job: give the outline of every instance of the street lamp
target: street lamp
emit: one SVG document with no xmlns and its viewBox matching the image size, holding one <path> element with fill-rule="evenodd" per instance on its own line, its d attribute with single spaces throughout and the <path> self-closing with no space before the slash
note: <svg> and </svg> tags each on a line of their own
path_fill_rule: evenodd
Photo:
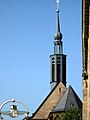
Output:
<svg viewBox="0 0 90 120">
<path fill-rule="evenodd" d="M 30 120 L 29 113 L 29 111 L 26 105 L 21 102 L 17 100 L 11 99 L 13 100 L 9 100 L 3 103 L 0 107 L 0 120 L 4 120 L 3 119 L 2 115 L 7 115 L 11 117 L 11 118 L 15 118 L 19 116 L 20 115 L 24 115 L 25 114 L 26 115 L 24 119 L 25 120 Z M 10 106 L 10 110 L 8 111 L 2 111 L 2 109 L 6 104 L 11 103 L 9 102 L 14 103 L 11 105 Z M 25 109 L 25 111 L 20 111 L 17 109 L 17 105 L 14 104 L 15 103 L 15 102 L 21 104 Z"/>
</svg>

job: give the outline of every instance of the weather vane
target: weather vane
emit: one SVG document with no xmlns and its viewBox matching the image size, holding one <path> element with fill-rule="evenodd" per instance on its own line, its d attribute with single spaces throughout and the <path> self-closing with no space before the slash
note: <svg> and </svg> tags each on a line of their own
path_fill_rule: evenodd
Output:
<svg viewBox="0 0 90 120">
<path fill-rule="evenodd" d="M 59 0 L 56 0 L 57 6 L 57 10 L 55 11 L 59 12 Z"/>
</svg>

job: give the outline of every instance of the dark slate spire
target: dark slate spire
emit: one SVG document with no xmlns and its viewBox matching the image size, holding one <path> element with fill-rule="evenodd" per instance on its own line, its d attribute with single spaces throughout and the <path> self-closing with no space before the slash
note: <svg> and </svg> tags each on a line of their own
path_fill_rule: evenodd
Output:
<svg viewBox="0 0 90 120">
<path fill-rule="evenodd" d="M 56 28 L 56 32 L 54 36 L 54 39 L 57 40 L 61 40 L 62 38 L 62 34 L 60 32 L 60 27 L 59 14 L 59 10 L 60 12 L 59 7 L 59 0 L 56 0 L 57 4 L 57 11 L 56 9 L 57 15 Z"/>
<path fill-rule="evenodd" d="M 51 74 L 50 78 L 51 80 L 50 85 L 51 83 L 51 89 L 52 89 L 60 82 L 62 82 L 66 88 L 66 55 L 63 54 L 63 48 L 62 35 L 60 31 L 60 27 L 59 14 L 59 0 L 56 0 L 57 9 L 56 10 L 57 19 L 56 22 L 56 32 L 54 36 L 54 43 L 53 41 L 54 45 L 54 54 L 50 55 L 50 70 Z"/>
<path fill-rule="evenodd" d="M 63 52 L 63 42 L 61 41 L 62 39 L 62 35 L 60 31 L 60 26 L 59 13 L 60 9 L 59 11 L 59 0 L 56 0 L 57 7 L 56 12 L 57 19 L 56 22 L 56 32 L 54 36 L 54 54 L 62 54 Z"/>
</svg>

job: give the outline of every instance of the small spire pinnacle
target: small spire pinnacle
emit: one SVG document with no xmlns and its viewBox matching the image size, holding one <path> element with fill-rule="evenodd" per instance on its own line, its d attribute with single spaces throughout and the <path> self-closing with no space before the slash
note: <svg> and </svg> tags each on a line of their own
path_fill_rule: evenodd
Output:
<svg viewBox="0 0 90 120">
<path fill-rule="evenodd" d="M 57 4 L 56 9 L 57 15 L 57 19 L 56 23 L 57 21 L 56 26 L 56 32 L 54 38 L 56 40 L 61 40 L 62 38 L 62 34 L 60 33 L 60 29 L 59 16 L 59 10 L 60 12 L 59 7 L 59 3 L 60 5 L 59 0 L 56 0 L 56 6 Z"/>
<path fill-rule="evenodd" d="M 59 12 L 59 0 L 56 0 L 57 8 L 57 10 L 55 11 Z"/>
<path fill-rule="evenodd" d="M 57 10 L 57 32 L 60 32 L 60 28 L 59 17 L 59 3 L 60 5 L 59 0 L 56 0 L 57 7 L 56 12 Z"/>
</svg>

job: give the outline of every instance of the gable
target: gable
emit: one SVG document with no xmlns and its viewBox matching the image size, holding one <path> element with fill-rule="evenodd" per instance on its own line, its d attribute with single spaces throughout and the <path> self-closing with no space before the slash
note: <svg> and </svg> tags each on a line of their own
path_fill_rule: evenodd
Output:
<svg viewBox="0 0 90 120">
<path fill-rule="evenodd" d="M 32 118 L 33 119 L 43 119 L 44 120 L 45 118 L 46 120 L 49 114 L 52 110 L 55 106 L 56 107 L 57 104 L 60 99 L 63 95 L 65 93 L 66 89 L 62 82 L 58 83 L 60 84 L 57 84 L 55 88 L 54 87 L 50 93 L 42 103 L 33 115 Z"/>
</svg>

